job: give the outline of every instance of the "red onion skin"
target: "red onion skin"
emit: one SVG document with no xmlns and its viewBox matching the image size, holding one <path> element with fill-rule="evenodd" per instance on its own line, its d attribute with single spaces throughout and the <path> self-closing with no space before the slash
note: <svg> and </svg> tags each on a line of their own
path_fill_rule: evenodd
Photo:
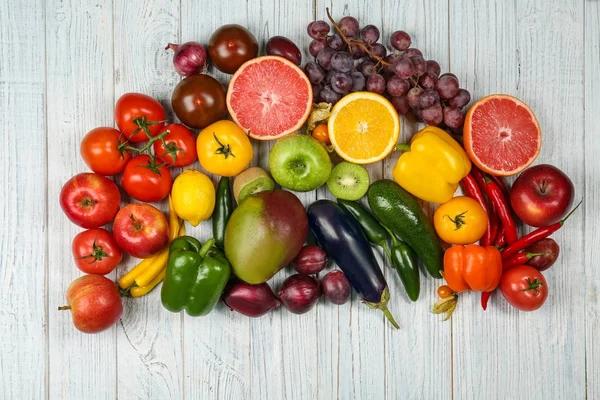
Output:
<svg viewBox="0 0 600 400">
<path fill-rule="evenodd" d="M 231 309 L 240 313 L 246 316 L 255 318 L 263 315 L 275 308 L 279 307 L 281 303 L 275 296 L 268 284 L 264 283 L 257 285 L 253 285 L 243 282 L 235 282 L 227 287 L 222 297 L 223 302 Z"/>
<path fill-rule="evenodd" d="M 328 258 L 324 250 L 315 245 L 307 245 L 302 248 L 296 257 L 291 263 L 293 267 L 298 273 L 305 274 L 316 274 L 322 271 L 327 266 Z"/>
<path fill-rule="evenodd" d="M 339 270 L 334 270 L 325 275 L 322 279 L 321 282 L 323 293 L 330 302 L 337 305 L 341 305 L 347 302 L 350 296 L 351 289 L 349 281 L 343 272 Z"/>
<path fill-rule="evenodd" d="M 205 73 L 207 71 L 208 61 L 207 50 L 203 44 L 193 41 L 192 41 L 181 44 L 181 45 L 170 43 L 166 46 L 165 50 L 169 49 L 174 50 L 173 62 L 175 70 L 182 76 L 186 77 L 192 75 Z"/>
<path fill-rule="evenodd" d="M 301 274 L 294 274 L 286 279 L 283 283 L 278 293 L 278 296 L 286 309 L 291 312 L 297 314 L 303 314 L 311 310 L 317 303 L 321 294 L 320 284 L 318 280 L 309 275 Z"/>
</svg>

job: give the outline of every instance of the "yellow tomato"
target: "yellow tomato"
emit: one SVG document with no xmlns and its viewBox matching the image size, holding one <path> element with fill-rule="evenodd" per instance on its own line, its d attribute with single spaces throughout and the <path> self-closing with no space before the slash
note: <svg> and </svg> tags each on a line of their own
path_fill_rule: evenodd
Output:
<svg viewBox="0 0 600 400">
<path fill-rule="evenodd" d="M 437 233 L 441 239 L 450 244 L 462 244 L 462 245 L 474 243 L 480 239 L 484 234 L 486 230 L 488 222 L 488 216 L 482 207 L 474 200 L 465 196 L 458 196 L 443 204 L 435 211 L 434 218 L 434 226 Z"/>
<path fill-rule="evenodd" d="M 247 135 L 241 128 L 231 121 L 223 120 L 214 123 L 203 129 L 198 136 L 197 141 L 197 148 L 198 158 L 202 167 L 207 171 L 213 174 L 230 177 L 237 175 L 245 169 L 250 163 L 253 157 L 253 150 L 252 145 Z"/>
</svg>

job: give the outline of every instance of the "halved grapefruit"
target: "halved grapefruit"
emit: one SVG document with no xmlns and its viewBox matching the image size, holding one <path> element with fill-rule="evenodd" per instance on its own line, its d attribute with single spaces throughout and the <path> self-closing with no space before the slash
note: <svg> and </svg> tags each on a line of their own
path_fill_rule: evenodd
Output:
<svg viewBox="0 0 600 400">
<path fill-rule="evenodd" d="M 517 174 L 529 166 L 537 157 L 541 148 L 541 131 L 536 118 L 531 109 L 524 103 L 518 99 L 509 95 L 498 94 L 485 97 L 474 103 L 468 111 L 464 122 L 463 137 L 465 150 L 475 165 L 487 173 L 498 176 L 508 176 Z"/>
<path fill-rule="evenodd" d="M 307 119 L 312 109 L 313 95 L 311 83 L 301 69 L 290 61 L 278 56 L 263 56 L 248 61 L 241 66 L 233 76 L 229 84 L 226 100 L 228 110 L 233 120 L 253 138 L 260 140 L 274 140 L 299 130 Z"/>
</svg>

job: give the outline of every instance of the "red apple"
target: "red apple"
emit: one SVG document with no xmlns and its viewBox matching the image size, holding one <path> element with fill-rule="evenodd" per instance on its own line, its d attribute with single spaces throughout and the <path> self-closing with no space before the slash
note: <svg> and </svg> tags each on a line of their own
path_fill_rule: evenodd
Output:
<svg viewBox="0 0 600 400">
<path fill-rule="evenodd" d="M 123 310 L 122 303 L 118 288 L 114 282 L 101 275 L 84 275 L 71 283 L 66 293 L 66 298 L 68 306 L 59 307 L 58 310 L 71 310 L 73 322 L 77 329 L 85 333 L 97 333 L 106 329 L 115 324 L 119 319 Z"/>
<path fill-rule="evenodd" d="M 117 185 L 112 181 L 104 176 L 93 173 L 80 173 L 71 178 L 63 187 L 60 194 L 60 205 L 66 215 L 74 224 L 87 229 L 96 228 L 105 225 L 113 220 L 119 209 L 121 197 Z"/>
<path fill-rule="evenodd" d="M 148 204 L 142 203 L 128 204 L 120 210 L 115 218 L 113 226 L 113 236 L 119 247 L 133 256 L 139 258 L 147 258 L 158 252 L 167 246 L 168 242 L 168 223 L 166 218 L 162 212 L 156 208 Z"/>
<path fill-rule="evenodd" d="M 541 227 L 550 225 L 562 219 L 568 212 L 573 202 L 574 192 L 573 183 L 567 175 L 557 168 L 551 165 L 544 164 L 531 167 L 524 171 L 514 183 L 510 193 L 510 202 L 513 210 L 524 223 L 534 227 Z"/>
</svg>

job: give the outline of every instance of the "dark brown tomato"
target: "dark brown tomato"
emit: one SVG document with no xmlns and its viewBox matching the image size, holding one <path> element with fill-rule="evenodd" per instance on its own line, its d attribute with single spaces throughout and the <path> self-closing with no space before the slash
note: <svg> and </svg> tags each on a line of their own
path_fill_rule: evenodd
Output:
<svg viewBox="0 0 600 400">
<path fill-rule="evenodd" d="M 210 76 L 204 75 L 193 75 L 181 80 L 174 90 L 172 96 L 172 106 L 175 113 L 180 120 L 189 127 L 194 128 L 203 128 L 225 117 L 226 111 L 226 107 L 225 92 L 222 85 L 215 79 Z"/>
<path fill-rule="evenodd" d="M 228 24 L 220 27 L 212 34 L 208 42 L 208 48 L 209 58 L 216 68 L 223 72 L 230 74 L 235 73 L 240 66 L 247 61 L 258 56 L 258 44 L 256 39 L 250 31 L 241 25 L 233 24 Z"/>
</svg>

